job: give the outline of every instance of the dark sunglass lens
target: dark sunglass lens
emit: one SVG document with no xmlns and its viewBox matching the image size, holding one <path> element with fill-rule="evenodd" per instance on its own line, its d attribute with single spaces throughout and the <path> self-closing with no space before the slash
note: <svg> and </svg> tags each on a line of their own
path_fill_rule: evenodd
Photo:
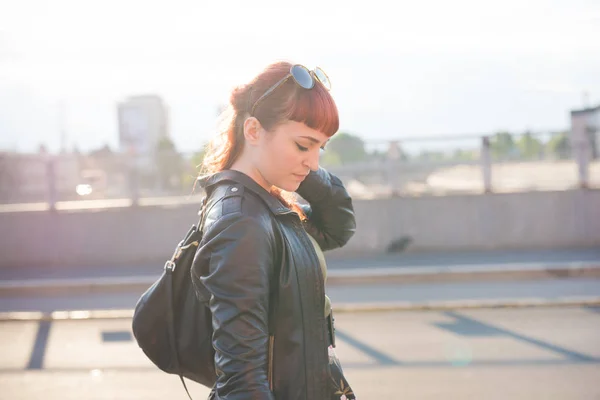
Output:
<svg viewBox="0 0 600 400">
<path fill-rule="evenodd" d="M 308 69 L 300 65 L 294 65 L 291 70 L 292 75 L 298 84 L 302 87 L 306 89 L 311 89 L 314 85 L 314 81 Z"/>
<path fill-rule="evenodd" d="M 316 67 L 314 71 L 315 75 L 320 82 L 324 85 L 326 89 L 330 90 L 331 89 L 331 85 L 330 81 L 328 77 L 322 69 L 318 67 Z"/>
</svg>

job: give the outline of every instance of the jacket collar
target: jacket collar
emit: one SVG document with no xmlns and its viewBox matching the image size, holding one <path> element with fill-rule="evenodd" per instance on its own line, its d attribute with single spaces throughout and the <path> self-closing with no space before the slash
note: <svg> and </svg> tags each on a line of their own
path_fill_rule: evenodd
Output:
<svg viewBox="0 0 600 400">
<path fill-rule="evenodd" d="M 208 193 L 210 188 L 222 183 L 227 182 L 243 185 L 245 189 L 247 189 L 251 191 L 261 198 L 274 214 L 279 215 L 293 213 L 291 209 L 283 204 L 279 199 L 272 195 L 255 181 L 247 175 L 236 170 L 224 170 L 213 174 L 198 178 L 198 183 Z"/>
</svg>

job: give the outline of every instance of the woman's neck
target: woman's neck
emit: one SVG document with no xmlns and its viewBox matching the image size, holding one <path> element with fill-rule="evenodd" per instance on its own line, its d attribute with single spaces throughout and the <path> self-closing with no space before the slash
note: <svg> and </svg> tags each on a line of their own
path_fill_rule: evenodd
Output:
<svg viewBox="0 0 600 400">
<path fill-rule="evenodd" d="M 272 185 L 268 182 L 256 167 L 251 163 L 244 160 L 240 156 L 240 158 L 234 162 L 230 169 L 238 171 L 243 173 L 248 176 L 252 179 L 259 185 L 264 188 L 267 192 L 271 192 Z"/>
</svg>

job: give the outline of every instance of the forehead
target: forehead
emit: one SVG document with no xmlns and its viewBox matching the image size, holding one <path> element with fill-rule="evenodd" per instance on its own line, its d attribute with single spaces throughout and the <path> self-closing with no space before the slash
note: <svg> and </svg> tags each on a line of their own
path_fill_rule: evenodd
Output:
<svg viewBox="0 0 600 400">
<path fill-rule="evenodd" d="M 330 138 L 322 132 L 311 128 L 307 126 L 303 123 L 295 121 L 286 121 L 278 126 L 276 130 L 283 133 L 297 137 L 302 137 L 308 139 L 306 140 L 322 143 L 326 142 Z"/>
</svg>

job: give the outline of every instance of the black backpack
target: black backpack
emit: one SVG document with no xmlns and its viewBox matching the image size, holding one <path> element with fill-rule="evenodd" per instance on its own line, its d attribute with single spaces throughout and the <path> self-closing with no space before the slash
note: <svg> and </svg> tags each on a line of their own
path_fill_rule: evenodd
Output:
<svg viewBox="0 0 600 400">
<path fill-rule="evenodd" d="M 202 204 L 198 226 L 193 225 L 183 239 L 177 246 L 171 259 L 165 263 L 162 275 L 150 288 L 146 290 L 137 303 L 133 314 L 132 331 L 139 346 L 151 361 L 159 368 L 167 373 L 179 375 L 187 394 L 191 398 L 183 377 L 190 379 L 212 389 L 216 379 L 214 360 L 214 350 L 212 344 L 212 318 L 207 299 L 199 299 L 195 291 L 191 278 L 191 268 L 194 256 L 202 238 L 202 228 L 207 198 L 204 197 Z"/>
<path fill-rule="evenodd" d="M 215 353 L 212 344 L 212 316 L 208 303 L 209 297 L 201 291 L 196 291 L 191 278 L 191 269 L 196 251 L 200 245 L 203 234 L 204 217 L 206 213 L 208 194 L 202 201 L 198 226 L 193 225 L 176 248 L 170 260 L 165 263 L 163 273 L 153 285 L 145 291 L 136 304 L 132 324 L 132 331 L 139 346 L 151 361 L 159 368 L 168 373 L 178 375 L 190 399 L 191 398 L 183 377 L 187 378 L 212 389 L 216 381 L 216 374 L 214 362 Z M 277 305 L 279 272 L 277 268 L 273 278 L 273 289 L 270 294 L 269 325 L 270 335 L 274 335 L 274 328 Z"/>
</svg>

